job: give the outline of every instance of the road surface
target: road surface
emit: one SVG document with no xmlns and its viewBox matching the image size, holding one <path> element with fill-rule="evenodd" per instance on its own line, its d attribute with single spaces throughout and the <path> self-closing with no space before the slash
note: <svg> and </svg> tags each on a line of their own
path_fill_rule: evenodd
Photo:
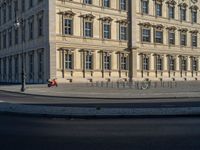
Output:
<svg viewBox="0 0 200 150">
<path fill-rule="evenodd" d="M 40 118 L 24 116 L 19 116 L 4 114 L 0 114 L 0 149 L 3 150 L 200 150 L 200 117 L 160 118 L 150 118 L 116 119 L 92 119 L 88 120 L 70 119 Z"/>
</svg>

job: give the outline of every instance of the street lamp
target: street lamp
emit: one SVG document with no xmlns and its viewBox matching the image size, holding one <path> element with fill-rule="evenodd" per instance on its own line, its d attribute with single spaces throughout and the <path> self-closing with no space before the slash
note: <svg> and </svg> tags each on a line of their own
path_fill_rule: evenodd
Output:
<svg viewBox="0 0 200 150">
<path fill-rule="evenodd" d="M 21 71 L 22 69 L 21 76 L 21 92 L 24 92 L 25 90 L 25 83 L 26 85 L 25 80 L 25 73 L 24 60 L 24 56 L 23 43 L 25 39 L 24 37 L 25 35 L 25 29 L 23 29 L 22 30 L 23 34 L 22 32 L 22 56 Z M 22 29 L 23 28 L 24 22 L 24 20 L 22 19 L 20 19 L 15 16 L 16 17 L 15 20 L 14 25 L 15 29 L 19 29 L 21 25 Z"/>
</svg>

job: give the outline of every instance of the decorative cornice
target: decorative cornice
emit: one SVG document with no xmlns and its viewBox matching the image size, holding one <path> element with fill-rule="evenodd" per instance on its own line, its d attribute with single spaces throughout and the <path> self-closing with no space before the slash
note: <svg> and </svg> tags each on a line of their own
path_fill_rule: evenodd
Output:
<svg viewBox="0 0 200 150">
<path fill-rule="evenodd" d="M 123 20 L 118 20 L 116 21 L 117 23 L 127 25 L 129 23 L 127 19 L 121 19 Z"/>
<path fill-rule="evenodd" d="M 98 19 L 104 22 L 108 22 L 109 23 L 113 21 L 114 20 L 110 17 L 103 17 Z"/>
<path fill-rule="evenodd" d="M 192 30 L 188 32 L 191 32 L 189 33 L 196 34 L 200 32 L 197 30 Z"/>
<path fill-rule="evenodd" d="M 181 2 L 178 6 L 183 8 L 187 8 L 188 6 L 185 2 Z"/>
<path fill-rule="evenodd" d="M 177 4 L 178 3 L 174 0 L 169 0 L 165 3 L 167 4 L 170 5 L 174 5 L 173 6 Z"/>
<path fill-rule="evenodd" d="M 157 29 L 161 30 L 165 27 L 161 24 L 156 24 L 158 25 L 153 25 L 151 26 Z"/>
<path fill-rule="evenodd" d="M 197 11 L 199 8 L 197 5 L 193 5 L 189 7 L 192 11 L 193 10 Z"/>
<path fill-rule="evenodd" d="M 59 15 L 62 15 L 68 17 L 72 17 L 76 15 L 75 13 L 70 10 L 62 12 L 58 12 Z"/>
<path fill-rule="evenodd" d="M 152 25 L 152 24 L 148 22 L 143 22 L 145 23 L 140 23 L 137 25 L 141 26 L 146 27 L 151 27 Z"/>
<path fill-rule="evenodd" d="M 170 27 L 165 28 L 170 31 L 174 31 L 178 29 L 174 26 L 170 26 Z"/>
<path fill-rule="evenodd" d="M 187 32 L 189 30 L 186 28 L 182 28 L 177 31 L 183 32 Z"/>
<path fill-rule="evenodd" d="M 87 20 L 93 21 L 92 20 L 96 17 L 92 14 L 85 14 L 78 16 L 81 17 Z"/>
</svg>

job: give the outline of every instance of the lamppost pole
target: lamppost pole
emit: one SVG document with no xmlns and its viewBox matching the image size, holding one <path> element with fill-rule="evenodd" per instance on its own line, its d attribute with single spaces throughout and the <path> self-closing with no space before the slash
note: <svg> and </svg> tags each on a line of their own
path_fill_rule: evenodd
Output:
<svg viewBox="0 0 200 150">
<path fill-rule="evenodd" d="M 24 55 L 23 44 L 25 39 L 24 35 L 25 37 L 25 29 L 23 29 L 24 25 L 24 20 L 22 19 L 20 19 L 16 17 L 17 11 L 16 9 L 15 12 L 15 20 L 14 25 L 15 29 L 19 29 L 21 25 L 22 29 L 22 55 L 21 59 L 22 57 L 21 62 L 21 72 L 22 70 L 21 75 L 21 92 L 24 92 L 25 90 L 25 86 L 26 84 L 25 81 L 26 83 L 25 78 L 25 74 L 24 59 Z"/>
</svg>

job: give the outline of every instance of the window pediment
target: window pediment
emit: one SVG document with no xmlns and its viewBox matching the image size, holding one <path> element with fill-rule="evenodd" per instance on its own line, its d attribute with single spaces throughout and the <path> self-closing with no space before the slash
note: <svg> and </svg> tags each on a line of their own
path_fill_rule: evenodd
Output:
<svg viewBox="0 0 200 150">
<path fill-rule="evenodd" d="M 128 24 L 128 20 L 127 19 L 123 19 L 121 20 L 117 20 L 116 22 L 123 25 L 127 25 Z"/>
<path fill-rule="evenodd" d="M 199 31 L 197 30 L 191 30 L 190 33 L 195 34 L 199 33 Z"/>
<path fill-rule="evenodd" d="M 85 14 L 78 16 L 81 17 L 87 20 L 91 21 L 96 17 L 92 14 Z"/>
<path fill-rule="evenodd" d="M 182 9 L 186 9 L 188 6 L 189 5 L 184 2 L 183 2 L 178 5 L 178 6 L 182 8 Z"/>
<path fill-rule="evenodd" d="M 152 24 L 148 22 L 143 22 L 145 23 L 139 23 L 138 25 L 149 28 L 150 26 L 151 28 Z"/>
<path fill-rule="evenodd" d="M 166 4 L 171 5 L 173 6 L 177 4 L 178 3 L 174 0 L 168 0 L 166 3 Z"/>
<path fill-rule="evenodd" d="M 188 30 L 187 28 L 182 28 L 178 30 L 178 31 L 186 33 Z"/>
<path fill-rule="evenodd" d="M 98 19 L 101 20 L 101 21 L 109 23 L 113 21 L 114 20 L 110 17 L 103 17 Z"/>
<path fill-rule="evenodd" d="M 76 15 L 75 13 L 70 10 L 66 11 L 60 12 L 57 14 L 63 15 L 63 16 L 71 18 Z"/>
<path fill-rule="evenodd" d="M 159 30 L 161 30 L 165 27 L 161 24 L 159 24 L 151 26 Z"/>
<path fill-rule="evenodd" d="M 196 11 L 200 8 L 196 5 L 192 5 L 190 8 L 191 10 Z"/>
<path fill-rule="evenodd" d="M 165 28 L 170 31 L 175 31 L 177 28 L 175 26 L 172 26 Z"/>
</svg>

